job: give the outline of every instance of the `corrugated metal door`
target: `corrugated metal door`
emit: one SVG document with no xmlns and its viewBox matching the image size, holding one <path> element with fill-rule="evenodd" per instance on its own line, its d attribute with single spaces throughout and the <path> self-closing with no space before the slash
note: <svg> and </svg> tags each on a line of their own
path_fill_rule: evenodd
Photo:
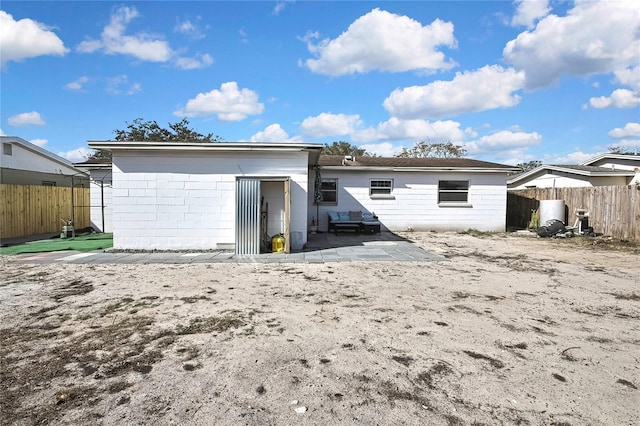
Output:
<svg viewBox="0 0 640 426">
<path fill-rule="evenodd" d="M 238 178 L 236 184 L 236 239 L 235 244 L 236 250 L 236 254 L 245 254 L 252 255 L 260 253 L 260 187 L 261 183 L 259 179 L 243 178 Z"/>
</svg>

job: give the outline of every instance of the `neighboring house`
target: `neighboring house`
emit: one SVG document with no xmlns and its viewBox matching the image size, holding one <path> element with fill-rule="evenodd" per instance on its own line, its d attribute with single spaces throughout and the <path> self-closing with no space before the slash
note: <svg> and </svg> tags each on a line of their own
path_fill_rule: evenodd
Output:
<svg viewBox="0 0 640 426">
<path fill-rule="evenodd" d="M 582 163 L 582 165 L 589 166 L 597 166 L 617 170 L 621 170 L 640 171 L 640 155 L 622 154 L 617 154 L 605 153 L 592 158 Z"/>
<path fill-rule="evenodd" d="M 543 165 L 529 171 L 508 177 L 508 190 L 516 190 L 532 188 L 614 186 L 634 184 L 640 182 L 640 156 L 636 155 L 610 154 L 602 154 L 588 160 L 579 165 Z"/>
<path fill-rule="evenodd" d="M 0 184 L 39 185 L 69 187 L 88 187 L 88 177 L 85 172 L 77 168 L 69 161 L 21 138 L 9 136 L 0 136 L 2 147 L 0 153 Z"/>
<path fill-rule="evenodd" d="M 337 156 L 321 156 L 319 162 L 323 199 L 316 208 L 311 208 L 309 213 L 318 216 L 320 230 L 327 230 L 327 211 L 352 211 L 363 210 L 375 213 L 385 228 L 391 231 L 418 230 L 464 230 L 472 228 L 484 231 L 504 231 L 506 219 L 506 185 L 507 173 L 515 169 L 510 166 L 464 158 L 388 158 L 361 156 L 356 158 Z M 314 203 L 314 192 L 310 190 L 309 205 Z"/>
<path fill-rule="evenodd" d="M 74 166 L 87 171 L 89 175 L 90 201 L 90 218 L 92 228 L 98 232 L 104 232 L 109 233 L 113 232 L 113 220 L 112 215 L 113 211 L 112 204 L 112 165 L 110 161 L 96 160 L 89 160 L 79 163 L 75 163 Z"/>
</svg>

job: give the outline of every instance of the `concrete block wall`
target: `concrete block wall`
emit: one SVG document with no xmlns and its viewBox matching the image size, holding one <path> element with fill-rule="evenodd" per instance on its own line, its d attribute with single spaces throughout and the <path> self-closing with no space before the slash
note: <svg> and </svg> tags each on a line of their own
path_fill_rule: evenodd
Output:
<svg viewBox="0 0 640 426">
<path fill-rule="evenodd" d="M 235 244 L 235 190 L 237 177 L 291 177 L 291 231 L 302 231 L 306 239 L 307 181 L 308 157 L 306 152 L 251 152 L 233 153 L 225 152 L 171 153 L 127 152 L 119 153 L 115 151 L 113 157 L 113 171 L 114 175 L 113 200 L 114 248 L 123 249 L 215 249 L 220 245 Z"/>
<path fill-rule="evenodd" d="M 386 228 L 392 231 L 403 231 L 411 228 L 417 231 L 442 230 L 464 230 L 472 228 L 484 231 L 504 232 L 506 221 L 506 173 L 452 173 L 418 172 L 345 172 L 322 170 L 322 178 L 338 178 L 338 206 L 320 205 L 320 230 L 326 230 L 328 225 L 327 212 L 333 210 L 343 211 L 354 210 L 365 210 L 375 213 Z M 454 206 L 438 203 L 438 180 L 470 180 L 468 206 Z M 384 198 L 370 197 L 369 192 L 370 179 L 393 179 L 393 188 L 392 197 Z M 315 206 L 308 212 L 315 215 Z M 310 199 L 312 204 L 312 193 Z"/>
</svg>

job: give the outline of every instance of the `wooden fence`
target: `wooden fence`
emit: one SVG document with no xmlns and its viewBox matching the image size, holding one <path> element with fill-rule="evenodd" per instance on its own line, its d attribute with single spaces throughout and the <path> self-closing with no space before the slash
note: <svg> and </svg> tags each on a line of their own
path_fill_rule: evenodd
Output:
<svg viewBox="0 0 640 426">
<path fill-rule="evenodd" d="M 90 226 L 90 193 L 88 188 L 73 188 L 73 199 L 72 195 L 72 188 L 67 187 L 0 184 L 0 239 L 40 234 L 61 232 L 64 221 L 73 219 L 75 229 L 82 229 Z"/>
<path fill-rule="evenodd" d="M 532 210 L 538 209 L 540 200 L 549 200 L 553 199 L 564 200 L 565 204 L 565 224 L 572 227 L 576 218 L 575 212 L 577 208 L 583 208 L 589 211 L 589 226 L 594 228 L 594 232 L 599 233 L 623 240 L 635 240 L 640 241 L 640 187 L 633 185 L 628 186 L 610 186 L 579 188 L 540 188 L 512 191 L 508 191 L 507 204 L 507 227 L 526 228 L 531 218 Z"/>
</svg>

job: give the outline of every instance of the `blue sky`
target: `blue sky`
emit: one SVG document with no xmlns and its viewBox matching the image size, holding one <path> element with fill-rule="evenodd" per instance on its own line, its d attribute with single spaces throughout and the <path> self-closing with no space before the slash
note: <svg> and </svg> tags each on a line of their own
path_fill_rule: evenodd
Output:
<svg viewBox="0 0 640 426">
<path fill-rule="evenodd" d="M 154 120 L 164 127 L 185 117 L 196 131 L 220 135 L 225 141 L 269 141 L 318 142 L 346 141 L 387 157 L 418 141 L 451 142 L 465 146 L 469 157 L 507 164 L 536 160 L 554 164 L 575 164 L 616 145 L 640 151 L 640 11 L 634 0 L 575 1 L 518 0 L 512 1 L 403 1 L 383 2 L 355 1 L 153 1 L 137 2 L 81 1 L 3 1 L 0 6 L 1 88 L 1 134 L 21 137 L 76 162 L 89 152 L 86 140 L 107 140 L 135 119 Z"/>
</svg>

